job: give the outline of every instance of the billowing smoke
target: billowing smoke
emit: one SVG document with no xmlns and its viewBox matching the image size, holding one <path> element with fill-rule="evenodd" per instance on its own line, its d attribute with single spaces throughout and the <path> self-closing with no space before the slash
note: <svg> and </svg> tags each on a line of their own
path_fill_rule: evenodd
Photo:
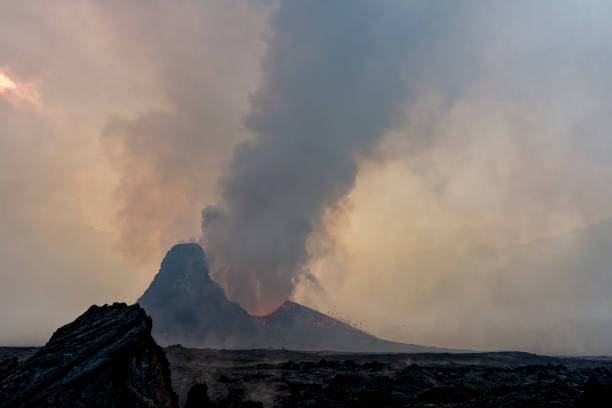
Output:
<svg viewBox="0 0 612 408">
<path fill-rule="evenodd" d="M 117 218 L 120 228 L 120 245 L 124 252 L 143 261 L 161 257 L 172 244 L 199 234 L 199 214 L 203 204 L 211 200 L 220 168 L 228 161 L 235 143 L 240 139 L 241 122 L 249 107 L 247 96 L 257 85 L 259 57 L 265 45 L 261 37 L 267 8 L 233 0 L 224 2 L 208 1 L 187 1 L 176 7 L 163 2 L 101 7 L 100 14 L 118 28 L 117 36 L 129 45 L 127 53 L 138 55 L 150 64 L 153 79 L 162 99 L 156 106 L 131 114 L 111 115 L 105 123 L 100 140 L 114 168 L 120 171 L 121 179 L 116 191 L 118 209 Z M 151 24 L 158 28 L 151 32 Z"/>
<path fill-rule="evenodd" d="M 356 155 L 366 154 L 391 126 L 394 111 L 406 96 L 406 85 L 401 74 L 416 42 L 416 36 L 405 35 L 411 29 L 417 30 L 423 19 L 435 18 L 430 9 L 413 7 L 410 14 L 397 15 L 403 8 L 369 1 L 339 2 L 289 2 L 281 4 L 272 22 L 273 32 L 263 64 L 264 81 L 252 97 L 252 109 L 245 122 L 253 137 L 237 146 L 228 170 L 222 179 L 222 206 L 209 206 L 204 209 L 202 223 L 205 245 L 214 259 L 213 274 L 225 284 L 230 296 L 254 313 L 267 312 L 290 295 L 296 279 L 307 274 L 306 265 L 308 260 L 307 237 L 320 226 L 324 210 L 332 206 L 352 188 L 357 170 Z M 400 53 L 394 50 L 399 44 L 403 48 Z"/>
</svg>

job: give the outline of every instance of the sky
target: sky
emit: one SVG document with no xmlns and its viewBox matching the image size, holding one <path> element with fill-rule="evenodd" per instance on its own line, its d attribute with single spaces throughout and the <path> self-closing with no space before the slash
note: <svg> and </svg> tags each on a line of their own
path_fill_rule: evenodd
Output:
<svg viewBox="0 0 612 408">
<path fill-rule="evenodd" d="M 612 277 L 608 277 L 612 236 L 612 156 L 611 121 L 612 5 L 605 1 L 375 1 L 299 2 L 276 0 L 141 2 L 79 0 L 0 2 L 0 345 L 43 344 L 55 328 L 73 319 L 91 304 L 136 300 L 153 278 L 166 251 L 176 242 L 200 242 L 206 251 L 212 274 L 230 296 L 254 314 L 265 314 L 288 297 L 358 325 L 376 335 L 410 343 L 485 350 L 512 349 L 559 354 L 612 354 L 608 339 L 612 333 Z"/>
</svg>

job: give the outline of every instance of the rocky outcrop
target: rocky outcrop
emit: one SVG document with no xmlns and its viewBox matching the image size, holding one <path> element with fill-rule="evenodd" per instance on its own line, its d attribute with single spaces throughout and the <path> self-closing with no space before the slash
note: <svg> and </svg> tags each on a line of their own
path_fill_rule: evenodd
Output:
<svg viewBox="0 0 612 408">
<path fill-rule="evenodd" d="M 207 385 L 200 383 L 195 383 L 191 388 L 188 393 L 184 408 L 213 408 L 214 404 L 210 400 L 208 396 L 208 392 Z"/>
<path fill-rule="evenodd" d="M 101 407 L 177 408 L 177 399 L 171 387 L 169 365 L 163 351 L 151 337 L 151 320 L 139 305 L 128 306 L 122 302 L 108 306 L 92 306 L 74 321 L 58 329 L 52 336 L 48 343 L 34 355 L 11 370 L 0 382 L 0 407 Z"/>
</svg>

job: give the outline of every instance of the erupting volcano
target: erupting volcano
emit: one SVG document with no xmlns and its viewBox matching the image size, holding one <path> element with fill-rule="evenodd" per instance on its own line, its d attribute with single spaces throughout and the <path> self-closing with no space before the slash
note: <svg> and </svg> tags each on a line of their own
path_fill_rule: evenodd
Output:
<svg viewBox="0 0 612 408">
<path fill-rule="evenodd" d="M 153 336 L 163 345 L 180 344 L 188 347 L 241 349 L 254 348 L 280 348 L 300 350 L 321 350 L 387 352 L 438 352 L 449 350 L 393 342 L 380 339 L 331 317 L 288 300 L 267 316 L 252 316 L 238 304 L 228 299 L 222 287 L 211 279 L 204 252 L 198 244 L 177 244 L 167 253 L 155 278 L 138 302 L 153 319 Z"/>
</svg>

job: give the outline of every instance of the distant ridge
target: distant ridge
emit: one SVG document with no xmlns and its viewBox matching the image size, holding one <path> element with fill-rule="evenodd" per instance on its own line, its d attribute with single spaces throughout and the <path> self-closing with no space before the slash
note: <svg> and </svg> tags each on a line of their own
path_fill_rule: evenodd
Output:
<svg viewBox="0 0 612 408">
<path fill-rule="evenodd" d="M 448 352 L 452 350 L 393 342 L 380 339 L 334 318 L 291 301 L 286 301 L 268 316 L 251 316 L 238 304 L 227 299 L 223 289 L 211 279 L 203 250 L 199 244 L 176 244 L 166 255 L 154 280 L 140 298 L 138 302 L 153 319 L 153 335 L 162 345 L 181 344 L 187 347 L 240 349 L 261 348 L 280 348 L 298 350 L 320 350 L 358 352 Z"/>
<path fill-rule="evenodd" d="M 446 352 L 450 350 L 431 347 L 400 343 L 380 339 L 339 320 L 317 311 L 294 302 L 287 300 L 270 315 L 255 318 L 268 329 L 269 341 L 274 347 L 301 350 L 329 350 L 359 352 Z"/>
</svg>

